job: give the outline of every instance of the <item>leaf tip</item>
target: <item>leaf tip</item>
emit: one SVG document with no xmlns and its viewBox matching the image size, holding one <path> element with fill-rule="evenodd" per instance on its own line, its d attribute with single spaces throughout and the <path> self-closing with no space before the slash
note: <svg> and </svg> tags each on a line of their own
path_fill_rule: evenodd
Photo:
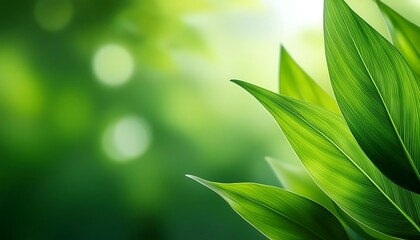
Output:
<svg viewBox="0 0 420 240">
<path fill-rule="evenodd" d="M 194 178 L 194 176 L 189 174 L 185 174 L 186 177 L 190 178 Z"/>
<path fill-rule="evenodd" d="M 264 158 L 266 162 L 270 165 L 272 165 L 273 162 L 276 161 L 275 159 L 269 156 L 265 156 Z"/>
<path fill-rule="evenodd" d="M 198 182 L 203 181 L 204 181 L 204 180 L 196 176 L 188 174 L 184 175 L 189 178 Z"/>
<path fill-rule="evenodd" d="M 212 189 L 213 184 L 211 184 L 211 182 L 198 177 L 193 175 L 186 174 L 185 176 L 193 180 L 194 180 L 199 183 L 207 187 Z"/>
<path fill-rule="evenodd" d="M 251 89 L 257 88 L 258 87 L 252 84 L 241 80 L 233 79 L 231 80 L 230 81 L 238 85 L 248 91 L 251 92 Z"/>
<path fill-rule="evenodd" d="M 240 85 L 242 83 L 240 82 L 244 82 L 243 81 L 236 79 L 231 79 L 230 81 L 236 84 Z"/>
</svg>

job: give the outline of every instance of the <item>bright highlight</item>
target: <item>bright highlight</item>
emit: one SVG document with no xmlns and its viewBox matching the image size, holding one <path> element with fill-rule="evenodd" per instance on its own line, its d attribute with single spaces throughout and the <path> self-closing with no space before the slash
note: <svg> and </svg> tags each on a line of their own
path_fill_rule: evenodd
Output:
<svg viewBox="0 0 420 240">
<path fill-rule="evenodd" d="M 120 119 L 115 123 L 110 125 L 105 131 L 102 141 L 102 145 L 105 152 L 111 159 L 118 161 L 125 161 L 132 160 L 140 156 L 145 153 L 148 148 L 150 144 L 150 140 L 151 136 L 149 128 L 147 123 L 143 120 L 137 117 L 133 116 L 128 116 Z"/>
<path fill-rule="evenodd" d="M 93 68 L 95 75 L 99 81 L 106 85 L 111 86 L 117 86 L 121 85 L 125 83 L 129 80 L 132 75 L 134 71 L 134 64 L 133 59 L 130 53 L 123 47 L 119 45 L 113 44 L 109 44 L 101 47 L 96 53 L 94 57 L 93 64 Z"/>
</svg>

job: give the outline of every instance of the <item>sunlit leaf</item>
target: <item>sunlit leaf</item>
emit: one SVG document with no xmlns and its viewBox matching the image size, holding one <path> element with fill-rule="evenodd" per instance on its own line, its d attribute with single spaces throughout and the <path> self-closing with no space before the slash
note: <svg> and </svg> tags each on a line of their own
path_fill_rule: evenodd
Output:
<svg viewBox="0 0 420 240">
<path fill-rule="evenodd" d="M 274 240 L 289 239 L 300 239 L 304 240 L 311 239 L 323 239 L 327 240 L 334 239 L 349 239 L 344 229 L 338 220 L 326 209 L 320 205 L 308 199 L 290 192 L 274 187 L 251 183 L 243 183 L 225 184 L 206 181 L 202 179 L 192 176 L 188 176 L 214 191 L 226 200 L 233 209 L 247 221 L 267 237 Z"/>
<path fill-rule="evenodd" d="M 380 1 L 377 1 L 379 7 L 383 14 L 386 18 L 388 27 L 390 30 L 393 41 L 395 46 L 405 58 L 411 67 L 414 72 L 418 75 L 418 80 L 420 80 L 420 31 L 420 27 L 411 22 L 406 19 L 389 7 Z"/>
<path fill-rule="evenodd" d="M 318 186 L 311 177 L 303 165 L 287 161 L 281 161 L 267 157 L 266 159 L 272 168 L 282 185 L 285 189 L 310 199 L 325 207 L 337 217 L 340 221 L 346 225 L 345 227 L 352 239 L 381 239 L 385 240 L 398 239 L 371 229 L 363 225 L 358 223 L 334 203 Z"/>
<path fill-rule="evenodd" d="M 384 176 L 369 160 L 359 146 L 349 130 L 343 118 L 336 114 L 312 104 L 279 95 L 251 84 L 235 80 L 234 81 L 249 92 L 260 101 L 265 108 L 270 112 L 278 123 L 307 170 L 318 185 L 338 206 L 355 219 L 373 229 L 395 237 L 415 239 L 420 237 L 420 196 L 397 185 Z"/>
<path fill-rule="evenodd" d="M 420 193 L 420 135 L 420 90 L 412 71 L 406 62 L 396 49 L 385 39 L 351 10 L 343 0 L 325 0 L 324 27 L 327 63 L 334 92 L 342 113 L 355 138 L 367 155 L 384 174 L 396 183 L 413 191 Z"/>
<path fill-rule="evenodd" d="M 316 184 L 307 172 L 300 162 L 294 163 L 284 161 L 280 161 L 272 158 L 267 157 L 266 159 L 269 164 L 275 173 L 282 185 L 285 189 L 300 195 L 308 198 L 318 203 L 327 208 L 332 212 L 334 212 L 335 208 L 331 200 Z"/>
<path fill-rule="evenodd" d="M 280 67 L 280 78 L 279 82 L 280 94 L 313 103 L 335 112 L 339 114 L 339 110 L 336 103 L 334 99 L 329 95 L 306 73 L 296 62 L 290 55 L 284 47 L 281 48 Z"/>
</svg>

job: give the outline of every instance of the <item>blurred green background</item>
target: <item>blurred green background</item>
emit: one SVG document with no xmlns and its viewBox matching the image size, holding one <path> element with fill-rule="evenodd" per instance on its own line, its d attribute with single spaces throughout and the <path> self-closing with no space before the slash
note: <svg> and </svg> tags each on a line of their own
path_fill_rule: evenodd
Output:
<svg viewBox="0 0 420 240">
<path fill-rule="evenodd" d="M 226 182 L 252 181 L 279 186 L 264 157 L 268 155 L 279 159 L 296 158 L 275 123 L 253 98 L 227 80 L 234 78 L 249 81 L 273 90 L 277 89 L 278 54 L 280 42 L 284 43 L 295 58 L 326 89 L 330 91 L 323 54 L 322 27 L 322 1 L 262 0 L 178 0 L 88 0 L 3 0 L 0 5 L 0 219 L 1 239 L 264 239 L 214 194 L 183 175 L 192 174 L 211 180 Z M 387 37 L 386 28 L 375 5 L 369 0 L 352 0 L 352 6 Z M 386 2 L 412 21 L 420 23 L 416 12 L 420 7 L 416 0 Z"/>
</svg>

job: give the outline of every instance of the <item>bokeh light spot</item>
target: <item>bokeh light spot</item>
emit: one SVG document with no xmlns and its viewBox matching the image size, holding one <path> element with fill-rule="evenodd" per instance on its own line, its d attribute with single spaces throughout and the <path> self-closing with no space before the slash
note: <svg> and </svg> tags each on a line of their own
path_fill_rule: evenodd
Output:
<svg viewBox="0 0 420 240">
<path fill-rule="evenodd" d="M 40 26 L 44 29 L 50 31 L 58 31 L 66 27 L 70 22 L 73 16 L 73 6 L 71 0 L 38 0 L 35 6 L 34 13 L 35 19 Z"/>
<path fill-rule="evenodd" d="M 101 47 L 96 53 L 94 57 L 93 64 L 93 69 L 95 74 L 99 81 L 105 84 L 105 85 L 114 86 L 122 85 L 128 81 L 132 75 L 134 70 L 134 64 L 133 59 L 131 55 L 124 47 L 114 44 L 109 44 Z"/>
<path fill-rule="evenodd" d="M 148 148 L 150 144 L 151 133 L 147 123 L 140 118 L 133 116 L 127 116 L 120 119 L 114 123 L 109 126 L 105 131 L 102 141 L 102 146 L 106 154 L 112 159 L 119 161 L 125 161 L 132 160 L 142 155 Z"/>
</svg>

